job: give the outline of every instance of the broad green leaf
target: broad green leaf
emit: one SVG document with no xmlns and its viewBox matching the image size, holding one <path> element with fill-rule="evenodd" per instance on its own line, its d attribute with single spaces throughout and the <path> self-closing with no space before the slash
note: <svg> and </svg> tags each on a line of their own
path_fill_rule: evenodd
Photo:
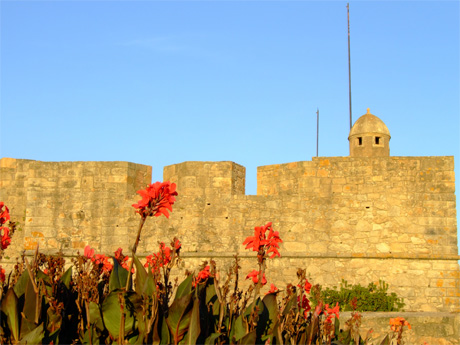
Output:
<svg viewBox="0 0 460 345">
<path fill-rule="evenodd" d="M 222 334 L 219 333 L 213 333 L 207 337 L 204 343 L 204 345 L 214 345 L 215 340 Z"/>
<path fill-rule="evenodd" d="M 26 287 L 24 305 L 22 313 L 22 319 L 20 329 L 20 335 L 21 339 L 25 334 L 27 334 L 36 328 L 35 319 L 37 311 L 37 302 L 39 303 L 42 301 L 38 301 L 39 295 L 35 291 L 33 286 L 32 279 L 30 278 Z"/>
<path fill-rule="evenodd" d="M 235 341 L 238 341 L 245 336 L 246 332 L 246 328 L 244 324 L 243 317 L 243 315 L 240 315 L 232 325 L 232 329 L 230 331 L 230 336 L 229 334 L 230 339 L 230 341 L 233 337 Z"/>
<path fill-rule="evenodd" d="M 38 269 L 36 275 L 36 279 L 37 283 L 41 278 L 46 284 L 47 285 L 51 285 L 51 281 L 49 276 L 42 271 L 43 270 Z"/>
<path fill-rule="evenodd" d="M 273 332 L 273 328 L 278 318 L 279 310 L 277 301 L 276 296 L 276 294 L 272 293 L 266 295 L 263 299 L 263 303 L 268 314 L 267 317 L 269 318 L 266 320 L 262 320 L 262 322 L 265 322 L 267 328 L 264 333 L 266 334 L 270 334 Z"/>
<path fill-rule="evenodd" d="M 56 311 L 50 307 L 47 310 L 47 315 L 48 319 L 47 323 L 46 328 L 49 332 L 55 332 L 55 331 L 60 329 L 61 327 L 62 321 L 62 317 L 60 313 L 56 313 Z"/>
<path fill-rule="evenodd" d="M 334 320 L 334 324 L 335 330 L 334 328 L 335 334 L 336 339 L 337 339 L 340 333 L 340 323 L 339 319 L 335 317 Z"/>
<path fill-rule="evenodd" d="M 90 328 L 85 331 L 82 341 L 83 344 L 97 344 L 99 343 L 98 338 L 98 334 L 95 326 L 94 325 L 90 325 Z M 91 342 L 90 339 L 90 332 L 91 334 Z M 90 331 L 91 329 L 91 333 Z"/>
<path fill-rule="evenodd" d="M 214 316 L 218 316 L 220 313 L 220 308 L 221 306 L 220 301 L 216 299 L 212 307 L 213 309 L 213 314 Z"/>
<path fill-rule="evenodd" d="M 156 285 L 155 285 L 152 272 L 149 272 L 147 276 L 147 278 L 142 289 L 142 294 L 144 294 L 146 296 L 153 296 L 155 293 L 156 289 Z"/>
<path fill-rule="evenodd" d="M 143 290 L 148 276 L 146 271 L 144 267 L 139 260 L 136 255 L 133 255 L 134 264 L 136 268 L 135 287 L 136 292 L 141 295 L 145 292 Z"/>
<path fill-rule="evenodd" d="M 163 316 L 162 320 L 161 333 L 161 339 L 160 344 L 171 344 L 171 335 L 165 318 Z"/>
<path fill-rule="evenodd" d="M 213 302 L 214 303 L 217 298 L 215 287 L 215 285 L 213 284 L 209 284 L 206 288 L 206 301 L 205 299 L 206 306 L 209 302 Z"/>
<path fill-rule="evenodd" d="M 120 289 L 125 288 L 127 279 L 128 277 L 128 271 L 124 268 L 120 266 L 117 260 L 113 257 L 112 258 L 114 263 L 112 271 L 110 275 L 109 282 L 109 291 L 113 291 L 117 289 Z"/>
<path fill-rule="evenodd" d="M 386 334 L 386 336 L 384 336 L 382 340 L 378 342 L 375 342 L 376 344 L 381 345 L 390 345 L 391 341 L 389 335 L 390 334 Z"/>
<path fill-rule="evenodd" d="M 44 336 L 43 322 L 41 324 L 21 338 L 20 343 L 23 344 L 41 344 Z"/>
<path fill-rule="evenodd" d="M 26 287 L 30 279 L 29 278 L 29 274 L 27 270 L 24 270 L 16 283 L 14 287 L 14 291 L 17 297 L 19 298 L 25 293 Z"/>
<path fill-rule="evenodd" d="M 190 294 L 192 290 L 192 283 L 193 277 L 194 276 L 190 275 L 178 286 L 176 294 L 175 299 L 179 299 L 185 296 Z"/>
<path fill-rule="evenodd" d="M 58 329 L 47 336 L 44 337 L 42 343 L 45 344 L 50 344 L 51 342 L 54 344 L 59 344 L 59 335 L 61 330 L 60 328 Z"/>
<path fill-rule="evenodd" d="M 296 307 L 297 297 L 297 295 L 295 294 L 293 294 L 287 303 L 283 311 L 282 315 L 285 316 L 290 312 L 293 307 Z"/>
<path fill-rule="evenodd" d="M 238 343 L 238 344 L 247 345 L 255 345 L 256 341 L 256 332 L 255 330 L 247 334 L 242 338 L 241 339 Z"/>
<path fill-rule="evenodd" d="M 98 329 L 102 331 L 104 330 L 104 326 L 103 324 L 99 306 L 100 305 L 94 302 L 90 302 L 89 304 L 90 322 L 90 323 L 95 325 Z"/>
<path fill-rule="evenodd" d="M 258 312 L 256 313 L 260 314 L 264 311 L 265 307 L 263 302 L 262 302 L 260 298 L 256 298 L 258 299 L 254 302 L 254 300 L 246 309 L 243 314 L 243 315 L 247 317 L 248 316 L 252 313 L 254 305 L 258 308 Z"/>
<path fill-rule="evenodd" d="M 1 303 L 1 309 L 7 317 L 7 323 L 12 334 L 15 340 L 18 341 L 19 339 L 19 318 L 18 303 L 18 299 L 13 289 L 11 287 L 3 297 Z"/>
<path fill-rule="evenodd" d="M 68 289 L 70 288 L 70 284 L 72 277 L 72 267 L 68 267 L 70 268 L 66 270 L 66 271 L 62 276 L 60 280 L 67 288 Z"/>
<path fill-rule="evenodd" d="M 199 299 L 195 299 L 193 305 L 189 327 L 184 339 L 183 343 L 188 345 L 195 345 L 201 330 L 200 327 L 200 315 L 199 306 L 200 302 Z"/>
<path fill-rule="evenodd" d="M 120 328 L 121 316 L 121 307 L 118 296 L 120 293 L 124 296 L 121 298 L 125 298 L 125 293 L 117 292 L 111 292 L 105 299 L 102 305 L 102 314 L 105 326 L 109 332 L 115 339 L 118 338 Z M 133 328 L 134 319 L 128 307 L 128 303 L 125 303 L 125 335 Z"/>
<path fill-rule="evenodd" d="M 191 318 L 192 311 L 190 307 L 192 296 L 191 292 L 190 294 L 184 296 L 179 298 L 176 298 L 170 307 L 168 315 L 166 322 L 172 335 L 175 344 L 178 344 L 183 338 L 185 334 L 188 330 Z"/>
</svg>

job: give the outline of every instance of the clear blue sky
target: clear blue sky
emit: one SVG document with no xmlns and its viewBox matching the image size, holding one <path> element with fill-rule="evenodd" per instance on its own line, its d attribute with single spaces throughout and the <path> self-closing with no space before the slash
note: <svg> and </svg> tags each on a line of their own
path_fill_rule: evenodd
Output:
<svg viewBox="0 0 460 345">
<path fill-rule="evenodd" d="M 162 180 L 163 166 L 190 160 L 209 161 L 231 160 L 247 168 L 246 194 L 256 194 L 256 166 L 312 159 L 316 154 L 316 108 L 320 110 L 320 156 L 348 156 L 349 115 L 348 110 L 347 1 L 96 1 L 1 1 L 1 156 L 48 161 L 129 161 L 153 166 L 153 180 Z M 460 179 L 459 68 L 459 1 L 350 1 L 353 115 L 354 121 L 369 108 L 386 123 L 391 133 L 391 156 L 420 156 L 455 155 L 457 179 Z"/>
</svg>

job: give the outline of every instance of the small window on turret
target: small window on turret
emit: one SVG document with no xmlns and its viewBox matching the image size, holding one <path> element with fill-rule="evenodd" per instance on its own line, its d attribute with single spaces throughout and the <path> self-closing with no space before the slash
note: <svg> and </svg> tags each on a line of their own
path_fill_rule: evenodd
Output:
<svg viewBox="0 0 460 345">
<path fill-rule="evenodd" d="M 381 145 L 381 138 L 377 136 L 375 138 L 375 145 Z"/>
<path fill-rule="evenodd" d="M 362 137 L 358 137 L 357 140 L 358 146 L 362 146 Z"/>
</svg>

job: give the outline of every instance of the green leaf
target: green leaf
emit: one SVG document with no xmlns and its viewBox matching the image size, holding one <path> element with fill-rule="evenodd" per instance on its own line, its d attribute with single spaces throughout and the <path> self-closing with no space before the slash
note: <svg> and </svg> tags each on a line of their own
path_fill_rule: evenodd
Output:
<svg viewBox="0 0 460 345">
<path fill-rule="evenodd" d="M 103 325 L 100 309 L 98 304 L 94 302 L 90 302 L 89 305 L 90 323 L 95 325 L 100 331 L 104 331 L 104 323 Z"/>
<path fill-rule="evenodd" d="M 16 283 L 14 287 L 14 291 L 17 297 L 19 298 L 25 293 L 26 287 L 29 281 L 29 274 L 27 270 L 24 270 Z"/>
<path fill-rule="evenodd" d="M 176 294 L 175 299 L 178 299 L 190 294 L 192 290 L 192 283 L 193 277 L 194 276 L 190 275 L 178 286 Z"/>
<path fill-rule="evenodd" d="M 216 316 L 220 315 L 220 308 L 221 306 L 220 301 L 216 299 L 216 300 L 213 305 L 212 307 L 213 311 L 213 315 Z"/>
<path fill-rule="evenodd" d="M 37 304 L 39 298 L 39 295 L 35 292 L 34 287 L 32 282 L 32 278 L 30 278 L 26 287 L 24 305 L 22 314 L 22 318 L 20 330 L 20 337 L 22 338 L 23 335 L 27 334 L 36 328 L 35 320 L 37 309 L 36 311 Z"/>
<path fill-rule="evenodd" d="M 146 283 L 148 275 L 144 267 L 139 260 L 136 255 L 133 255 L 134 264 L 136 268 L 135 287 L 136 292 L 142 295 L 144 292 L 145 283 Z"/>
<path fill-rule="evenodd" d="M 273 333 L 273 329 L 278 318 L 279 310 L 277 301 L 275 293 L 270 293 L 265 296 L 262 301 L 265 307 L 265 310 L 268 311 L 267 319 L 262 321 L 266 324 L 266 328 L 264 334 L 269 334 Z"/>
<path fill-rule="evenodd" d="M 254 300 L 246 309 L 243 314 L 247 317 L 248 316 L 252 313 L 253 308 L 254 304 L 258 307 L 258 312 L 256 313 L 260 315 L 263 312 L 265 308 L 264 304 L 260 298 L 256 298 L 258 299 L 254 302 Z"/>
<path fill-rule="evenodd" d="M 109 332 L 114 338 L 118 338 L 120 328 L 121 316 L 121 307 L 118 295 L 122 293 L 122 298 L 126 298 L 126 294 L 124 293 L 113 291 L 107 296 L 102 304 L 102 316 L 106 327 Z M 125 335 L 133 328 L 134 319 L 129 307 L 129 303 L 125 303 Z"/>
<path fill-rule="evenodd" d="M 190 307 L 192 296 L 191 292 L 190 294 L 184 296 L 179 298 L 176 298 L 170 307 L 168 315 L 166 322 L 172 335 L 175 344 L 178 344 L 183 338 L 185 334 L 188 330 L 191 318 L 192 311 Z"/>
<path fill-rule="evenodd" d="M 114 263 L 112 271 L 110 275 L 109 282 L 109 291 L 111 292 L 117 289 L 120 289 L 125 288 L 127 279 L 128 277 L 128 271 L 124 268 L 120 266 L 117 260 L 113 257 L 112 258 Z"/>
<path fill-rule="evenodd" d="M 94 325 L 90 325 L 90 327 L 89 329 L 87 328 L 83 336 L 82 343 L 85 344 L 97 344 L 99 343 L 98 338 L 98 334 Z M 91 342 L 90 339 L 89 335 L 91 329 Z"/>
<path fill-rule="evenodd" d="M 214 345 L 214 341 L 222 334 L 219 333 L 213 333 L 207 337 L 204 343 L 204 345 Z"/>
<path fill-rule="evenodd" d="M 293 307 L 296 307 L 297 298 L 297 294 L 293 294 L 287 303 L 283 311 L 282 315 L 285 316 L 290 312 Z"/>
<path fill-rule="evenodd" d="M 161 339 L 160 344 L 171 344 L 171 335 L 165 318 L 163 316 L 162 320 L 161 333 Z"/>
<path fill-rule="evenodd" d="M 193 305 L 192 313 L 191 314 L 191 318 L 188 330 L 184 339 L 184 344 L 186 344 L 195 345 L 201 330 L 200 327 L 200 317 L 199 306 L 200 302 L 199 299 L 195 299 Z"/>
<path fill-rule="evenodd" d="M 210 284 L 206 287 L 206 299 L 205 301 L 206 305 L 210 302 L 215 302 L 216 299 L 217 301 L 217 296 L 214 283 Z"/>
<path fill-rule="evenodd" d="M 67 288 L 68 289 L 70 289 L 70 284 L 72 276 L 72 267 L 68 267 L 70 268 L 66 270 L 66 271 L 62 276 L 60 280 Z"/>
<path fill-rule="evenodd" d="M 246 328 L 243 322 L 243 315 L 240 315 L 232 325 L 232 329 L 230 331 L 230 336 L 229 334 L 230 339 L 230 341 L 233 337 L 235 341 L 238 341 L 245 336 L 246 332 Z"/>
<path fill-rule="evenodd" d="M 37 283 L 41 278 L 46 284 L 47 285 L 51 285 L 51 281 L 49 276 L 42 271 L 43 270 L 38 269 L 36 275 L 36 279 Z"/>
<path fill-rule="evenodd" d="M 12 334 L 16 342 L 19 340 L 19 320 L 18 303 L 18 299 L 13 289 L 11 287 L 3 297 L 1 303 L 1 309 L 7 317 L 7 323 Z"/>
<path fill-rule="evenodd" d="M 41 344 L 44 337 L 44 330 L 43 323 L 41 323 L 41 324 L 21 338 L 20 343 L 23 344 Z"/>
<path fill-rule="evenodd" d="M 251 345 L 255 345 L 256 341 L 256 332 L 255 330 L 247 334 L 242 338 L 241 339 L 238 343 L 238 344 Z"/>
<path fill-rule="evenodd" d="M 60 313 L 56 313 L 56 311 L 50 307 L 49 307 L 47 311 L 47 315 L 48 319 L 46 329 L 50 332 L 55 332 L 55 331 L 60 329 L 62 324 L 62 317 Z"/>
<path fill-rule="evenodd" d="M 389 334 L 385 334 L 387 335 L 385 336 L 384 337 L 381 341 L 382 342 L 376 342 L 376 344 L 381 345 L 390 345 L 390 339 Z"/>
</svg>

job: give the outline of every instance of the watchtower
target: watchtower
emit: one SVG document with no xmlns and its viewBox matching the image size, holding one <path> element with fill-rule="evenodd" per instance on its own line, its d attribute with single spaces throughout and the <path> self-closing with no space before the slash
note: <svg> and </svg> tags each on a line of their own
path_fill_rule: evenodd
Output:
<svg viewBox="0 0 460 345">
<path fill-rule="evenodd" d="M 355 123 L 350 131 L 348 139 L 349 140 L 350 154 L 351 157 L 388 157 L 390 152 L 389 143 L 391 137 L 388 129 L 384 122 L 376 116 L 370 113 L 369 109 L 368 107 L 367 113 L 361 116 Z"/>
</svg>

